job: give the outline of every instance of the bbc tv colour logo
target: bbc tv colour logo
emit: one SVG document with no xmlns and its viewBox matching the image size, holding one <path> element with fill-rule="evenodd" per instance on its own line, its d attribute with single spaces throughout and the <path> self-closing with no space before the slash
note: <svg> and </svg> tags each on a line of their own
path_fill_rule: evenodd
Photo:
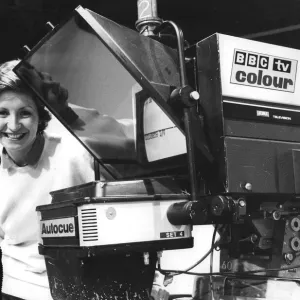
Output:
<svg viewBox="0 0 300 300">
<path fill-rule="evenodd" d="M 251 52 L 248 51 L 235 49 L 234 53 L 234 57 L 231 75 L 231 83 L 236 84 L 256 87 L 294 93 L 297 68 L 297 60 L 277 57 L 269 55 Z"/>
</svg>

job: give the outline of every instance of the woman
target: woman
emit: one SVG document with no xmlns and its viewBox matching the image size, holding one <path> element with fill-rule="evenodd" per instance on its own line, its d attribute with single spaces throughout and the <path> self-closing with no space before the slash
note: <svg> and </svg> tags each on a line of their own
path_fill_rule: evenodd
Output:
<svg viewBox="0 0 300 300">
<path fill-rule="evenodd" d="M 85 149 L 71 136 L 60 138 L 47 135 L 44 131 L 50 119 L 50 114 L 22 83 L 12 70 L 19 61 L 11 61 L 0 66 L 0 143 L 2 147 L 0 151 L 1 162 L 0 169 L 0 188 L 1 192 L 0 207 L 0 245 L 3 253 L 2 258 L 4 277 L 2 291 L 2 300 L 11 299 L 42 300 L 52 299 L 49 289 L 47 275 L 43 257 L 38 254 L 37 238 L 38 234 L 38 224 L 35 206 L 49 204 L 51 200 L 49 192 L 55 190 L 89 182 L 94 180 L 93 159 Z"/>
</svg>

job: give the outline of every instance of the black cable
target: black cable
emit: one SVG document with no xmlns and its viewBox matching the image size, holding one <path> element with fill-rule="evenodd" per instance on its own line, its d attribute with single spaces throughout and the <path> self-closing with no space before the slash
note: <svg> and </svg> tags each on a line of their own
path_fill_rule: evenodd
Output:
<svg viewBox="0 0 300 300">
<path fill-rule="evenodd" d="M 188 268 L 183 271 L 187 272 L 191 270 L 197 266 L 205 260 L 212 252 L 215 246 L 214 244 L 213 247 L 208 250 L 202 257 L 201 259 L 200 259 Z"/>
<path fill-rule="evenodd" d="M 205 260 L 211 253 L 219 243 L 219 241 L 213 244 L 213 245 L 199 260 L 189 267 L 184 270 L 176 272 L 176 274 L 171 274 L 174 276 L 176 276 L 182 274 L 191 270 L 197 266 Z M 159 262 L 158 265 L 157 270 L 163 274 L 161 267 Z"/>
<path fill-rule="evenodd" d="M 180 271 L 175 274 L 168 273 L 169 277 L 173 277 L 182 274 L 187 274 L 187 272 L 194 268 L 204 261 L 209 255 L 213 253 L 213 251 L 218 244 L 219 244 L 219 240 L 216 242 L 214 242 L 216 235 L 217 231 L 217 227 L 216 225 L 212 238 L 212 243 L 211 247 L 199 260 L 189 267 L 184 270 Z M 177 299 L 179 296 L 179 299 L 183 297 L 192 297 L 192 295 L 174 295 L 170 295 L 169 298 L 170 300 L 173 299 Z M 161 270 L 160 260 L 158 260 L 157 270 L 161 273 L 165 275 L 167 275 Z M 211 284 L 211 291 L 212 289 L 213 288 Z"/>
<path fill-rule="evenodd" d="M 213 255 L 214 251 L 215 239 L 217 231 L 218 225 L 215 225 L 213 235 L 212 237 L 211 248 L 212 249 L 210 257 L 210 273 L 214 272 L 213 271 Z"/>
<path fill-rule="evenodd" d="M 212 237 L 211 248 L 212 249 L 210 257 L 210 273 L 213 273 L 213 259 L 214 249 L 215 239 L 217 231 L 218 225 L 215 225 L 213 235 Z M 209 289 L 211 292 L 212 297 L 214 298 L 213 295 L 214 295 L 213 292 L 213 278 L 214 277 L 210 276 L 210 289 Z"/>
<path fill-rule="evenodd" d="M 214 242 L 219 225 L 215 225 L 214 231 L 212 239 L 212 246 L 204 256 L 198 261 L 194 264 L 188 268 L 184 270 L 165 270 L 160 268 L 159 271 L 163 274 L 169 274 L 174 273 L 173 276 L 183 274 L 201 276 L 226 276 L 234 278 L 240 276 L 245 276 L 258 273 L 267 272 L 286 271 L 295 269 L 300 268 L 300 264 L 292 266 L 280 268 L 254 270 L 238 272 L 213 272 L 213 251 L 220 241 Z M 210 272 L 208 273 L 188 272 L 192 269 L 204 261 L 211 252 L 212 254 L 210 258 Z M 260 275 L 255 275 L 250 278 L 256 279 L 260 278 L 262 279 L 267 278 L 271 278 L 283 280 L 287 280 L 291 281 L 291 278 L 288 279 L 284 277 Z M 299 277 L 298 281 L 300 280 Z"/>
<path fill-rule="evenodd" d="M 170 274 L 168 275 L 176 276 L 182 274 L 191 270 L 203 262 L 212 252 L 219 244 L 219 240 L 214 243 L 212 243 L 212 245 L 210 249 L 197 261 L 194 264 L 187 268 L 181 271 L 177 272 L 175 273 L 177 274 Z M 157 270 L 163 274 L 163 270 L 161 268 L 160 260 L 158 260 L 158 265 Z M 217 231 L 217 228 L 215 227 L 214 233 L 212 238 L 212 242 L 213 240 L 214 242 Z M 210 270 L 211 272 L 213 271 L 211 270 Z"/>
</svg>

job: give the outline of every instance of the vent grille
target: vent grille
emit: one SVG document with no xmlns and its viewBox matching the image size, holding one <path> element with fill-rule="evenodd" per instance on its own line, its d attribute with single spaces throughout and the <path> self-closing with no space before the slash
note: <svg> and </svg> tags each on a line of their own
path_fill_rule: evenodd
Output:
<svg viewBox="0 0 300 300">
<path fill-rule="evenodd" d="M 82 238 L 84 242 L 94 241 L 98 241 L 98 234 L 97 217 L 97 213 L 96 208 L 91 208 L 87 209 L 82 209 L 81 212 L 82 233 Z"/>
</svg>

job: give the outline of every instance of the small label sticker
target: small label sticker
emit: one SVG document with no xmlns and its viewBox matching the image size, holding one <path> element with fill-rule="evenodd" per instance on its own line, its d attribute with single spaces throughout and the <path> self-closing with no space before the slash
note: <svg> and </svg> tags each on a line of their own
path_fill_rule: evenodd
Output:
<svg viewBox="0 0 300 300">
<path fill-rule="evenodd" d="M 257 116 L 261 117 L 265 117 L 269 118 L 270 114 L 269 115 L 269 111 L 267 111 L 257 110 L 256 113 Z"/>
<path fill-rule="evenodd" d="M 184 231 L 174 231 L 172 232 L 161 232 L 160 234 L 160 238 L 173 238 L 184 237 L 185 233 L 184 235 Z"/>
<path fill-rule="evenodd" d="M 62 219 L 45 220 L 40 222 L 41 230 L 41 236 L 42 238 L 61 237 L 71 237 L 76 235 L 75 226 L 75 222 L 74 218 L 60 218 Z"/>
</svg>

